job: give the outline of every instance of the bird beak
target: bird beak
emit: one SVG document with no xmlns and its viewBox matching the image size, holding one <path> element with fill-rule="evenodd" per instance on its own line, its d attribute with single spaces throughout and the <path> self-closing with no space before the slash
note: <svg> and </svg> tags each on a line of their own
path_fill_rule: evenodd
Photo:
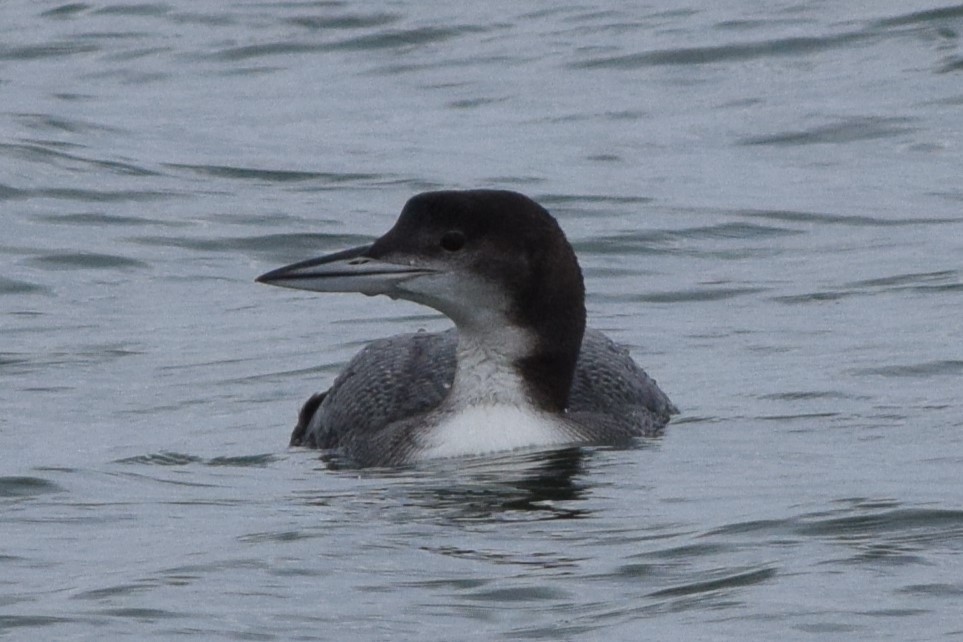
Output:
<svg viewBox="0 0 963 642">
<path fill-rule="evenodd" d="M 412 278 L 438 272 L 432 269 L 388 262 L 367 256 L 372 246 L 368 245 L 342 251 L 332 254 L 291 264 L 274 270 L 257 277 L 256 282 L 294 289 L 322 292 L 355 292 L 369 295 L 386 294 L 390 296 L 396 295 L 396 289 L 399 284 Z"/>
</svg>

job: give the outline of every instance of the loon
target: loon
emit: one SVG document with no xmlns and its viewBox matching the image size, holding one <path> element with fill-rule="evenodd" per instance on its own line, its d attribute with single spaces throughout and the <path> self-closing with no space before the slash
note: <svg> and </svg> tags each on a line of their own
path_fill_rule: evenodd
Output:
<svg viewBox="0 0 963 642">
<path fill-rule="evenodd" d="M 456 327 L 440 333 L 416 332 L 374 341 L 353 358 L 328 390 L 311 397 L 302 409 L 290 445 L 334 450 L 356 466 L 402 466 L 430 459 L 487 454 L 518 449 L 624 444 L 636 437 L 659 435 L 677 409 L 654 381 L 632 360 L 627 351 L 598 331 L 586 328 L 583 278 L 574 251 L 554 218 L 534 200 L 516 192 L 496 190 L 424 192 L 409 199 L 394 226 L 372 244 L 292 264 L 261 275 L 256 281 L 281 287 L 322 292 L 353 292 L 407 300 L 433 308 L 450 318 Z"/>
</svg>

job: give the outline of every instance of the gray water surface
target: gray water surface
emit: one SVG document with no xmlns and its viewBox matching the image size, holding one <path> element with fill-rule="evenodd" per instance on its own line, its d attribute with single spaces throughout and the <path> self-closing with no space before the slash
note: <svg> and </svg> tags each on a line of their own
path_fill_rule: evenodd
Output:
<svg viewBox="0 0 963 642">
<path fill-rule="evenodd" d="M 963 637 L 963 409 L 963 50 L 963 5 L 931 1 L 650 3 L 245 2 L 53 3 L 20 1 L 0 5 L 0 636 L 15 639 L 339 639 L 934 639 Z M 301 401 L 327 385 L 353 353 L 373 338 L 447 323 L 415 305 L 350 295 L 316 295 L 257 286 L 253 277 L 282 264 L 364 242 L 388 229 L 407 197 L 430 188 L 506 187 L 530 194 L 556 215 L 578 251 L 586 279 L 590 322 L 626 345 L 683 410 L 664 436 L 629 449 L 524 453 L 396 471 L 330 470 L 318 453 L 285 447 Z"/>
</svg>

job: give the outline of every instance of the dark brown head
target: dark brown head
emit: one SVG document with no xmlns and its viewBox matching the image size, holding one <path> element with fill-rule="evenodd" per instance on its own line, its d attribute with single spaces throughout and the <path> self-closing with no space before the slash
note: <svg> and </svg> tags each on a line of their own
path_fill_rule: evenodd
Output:
<svg viewBox="0 0 963 642">
<path fill-rule="evenodd" d="M 489 190 L 427 192 L 410 198 L 394 226 L 373 244 L 290 265 L 260 276 L 259 281 L 279 286 L 327 292 L 360 292 L 371 295 L 382 294 L 430 306 L 453 319 L 462 334 L 479 343 L 497 346 L 509 336 L 515 343 L 505 351 L 522 378 L 535 405 L 556 412 L 565 409 L 585 326 L 584 285 L 575 254 L 554 218 L 533 200 L 517 192 Z"/>
<path fill-rule="evenodd" d="M 413 279 L 400 285 L 396 296 L 434 307 L 454 320 L 459 327 L 477 332 L 509 323 L 531 331 L 534 341 L 528 353 L 517 358 L 517 365 L 538 405 L 557 412 L 565 408 L 585 325 L 584 288 L 582 275 L 574 252 L 554 218 L 543 207 L 524 195 L 512 191 L 472 190 L 429 192 L 410 198 L 394 227 L 374 243 L 365 256 L 390 263 L 402 263 L 414 268 L 437 270 L 436 275 Z"/>
</svg>

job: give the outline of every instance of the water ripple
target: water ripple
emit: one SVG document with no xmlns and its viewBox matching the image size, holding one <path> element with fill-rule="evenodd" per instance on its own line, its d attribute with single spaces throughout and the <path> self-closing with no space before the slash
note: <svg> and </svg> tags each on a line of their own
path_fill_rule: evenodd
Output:
<svg viewBox="0 0 963 642">
<path fill-rule="evenodd" d="M 72 618 L 53 616 L 29 615 L 0 615 L 0 632 L 8 631 L 19 628 L 39 628 L 39 627 L 70 623 L 74 621 Z"/>
<path fill-rule="evenodd" d="M 397 22 L 402 18 L 399 14 L 379 13 L 369 14 L 343 14 L 327 16 L 301 16 L 284 19 L 286 23 L 314 30 L 341 29 L 352 29 L 381 26 Z"/>
<path fill-rule="evenodd" d="M 901 540 L 934 541 L 957 539 L 963 541 L 963 510 L 917 508 L 897 508 L 892 510 L 853 515 L 804 518 L 796 530 L 799 534 L 808 535 L 827 536 L 842 539 L 848 542 L 860 540 L 870 541 L 878 538 L 885 533 L 897 533 Z"/>
<path fill-rule="evenodd" d="M 913 585 L 901 588 L 898 592 L 915 595 L 920 597 L 933 596 L 963 597 L 963 583 L 957 584 L 932 583 L 930 584 L 923 584 Z"/>
<path fill-rule="evenodd" d="M 594 204 L 640 205 L 652 203 L 654 199 L 650 197 L 638 196 L 625 196 L 601 194 L 568 194 L 553 193 L 540 195 L 537 199 L 539 203 L 552 210 L 561 206 Z"/>
<path fill-rule="evenodd" d="M 960 272 L 956 270 L 944 270 L 934 272 L 912 273 L 899 274 L 878 278 L 850 282 L 846 287 L 859 288 L 878 288 L 891 289 L 910 285 L 931 284 L 946 284 L 950 282 L 960 282 Z"/>
<path fill-rule="evenodd" d="M 905 14 L 875 21 L 873 24 L 879 27 L 885 27 L 900 26 L 933 22 L 942 22 L 951 19 L 963 17 L 963 4 L 945 7 L 912 12 Z"/>
<path fill-rule="evenodd" d="M 847 47 L 869 38 L 869 33 L 853 32 L 833 36 L 784 38 L 746 43 L 737 43 L 717 46 L 676 48 L 626 55 L 599 57 L 571 64 L 572 68 L 607 68 L 625 70 L 637 69 L 641 67 L 665 65 L 697 65 L 762 58 L 805 55 L 832 48 Z"/>
<path fill-rule="evenodd" d="M 959 71 L 963 71 L 963 57 L 952 57 L 942 66 L 937 71 L 940 73 L 951 73 Z"/>
<path fill-rule="evenodd" d="M 11 294 L 27 294 L 50 293 L 49 288 L 31 283 L 17 280 L 0 277 L 0 295 Z"/>
<path fill-rule="evenodd" d="M 101 170 L 120 175 L 144 177 L 157 175 L 157 172 L 135 164 L 121 161 L 90 158 L 74 153 L 63 152 L 64 148 L 75 148 L 69 145 L 47 141 L 33 141 L 25 143 L 0 143 L 0 154 L 27 161 L 74 171 L 94 171 Z M 96 194 L 102 193 L 91 190 L 59 190 L 63 197 L 69 198 L 75 195 Z M 75 127 L 99 127 L 98 125 L 82 124 L 69 120 Z M 47 195 L 55 190 L 35 190 L 40 195 Z M 79 200 L 91 200 L 85 198 Z"/>
<path fill-rule="evenodd" d="M 331 249 L 342 249 L 348 246 L 358 245 L 371 241 L 369 237 L 346 234 L 334 234 L 312 233 L 290 234 L 285 233 L 238 237 L 214 238 L 191 238 L 183 236 L 140 236 L 131 238 L 132 242 L 148 246 L 175 247 L 197 251 L 216 252 L 249 252 L 272 259 L 289 260 L 291 256 L 313 254 Z"/>
<path fill-rule="evenodd" d="M 751 248 L 741 248 L 730 250 L 713 248 L 705 250 L 688 246 L 682 247 L 686 242 L 706 240 L 710 241 L 723 240 L 761 240 L 805 234 L 804 230 L 742 222 L 728 222 L 713 225 L 667 230 L 652 229 L 627 231 L 615 234 L 600 235 L 574 244 L 577 252 L 605 255 L 630 253 L 634 255 L 668 253 L 703 253 L 721 258 L 743 258 L 754 253 L 766 254 L 772 252 L 771 247 Z"/>
<path fill-rule="evenodd" d="M 630 293 L 618 295 L 607 295 L 603 298 L 624 301 L 658 303 L 705 302 L 726 300 L 738 297 L 755 294 L 766 291 L 766 288 L 750 287 L 714 287 L 708 288 L 685 289 L 652 293 Z"/>
<path fill-rule="evenodd" d="M 488 29 L 479 26 L 471 25 L 451 26 L 435 27 L 431 26 L 394 30 L 386 30 L 381 32 L 340 41 L 330 45 L 330 49 L 364 50 L 409 48 L 422 45 L 444 42 L 466 34 L 483 32 Z"/>
<path fill-rule="evenodd" d="M 900 274 L 851 282 L 837 288 L 823 290 L 796 295 L 774 296 L 772 300 L 781 303 L 791 305 L 825 301 L 834 301 L 859 296 L 871 296 L 895 292 L 908 291 L 928 295 L 943 295 L 950 293 L 963 292 L 963 283 L 960 279 L 960 273 L 954 269 L 933 272 Z"/>
<path fill-rule="evenodd" d="M 179 226 L 179 224 L 169 221 L 141 218 L 132 216 L 108 214 L 97 212 L 85 212 L 81 213 L 57 214 L 41 215 L 36 217 L 37 220 L 46 221 L 57 224 L 64 224 L 84 226 L 95 228 L 103 226 L 143 226 L 148 225 Z"/>
<path fill-rule="evenodd" d="M 836 144 L 900 136 L 915 132 L 917 128 L 906 125 L 915 119 L 896 117 L 885 118 L 869 116 L 871 117 L 849 118 L 838 122 L 807 129 L 767 135 L 747 137 L 737 142 L 742 145 L 802 145 L 831 143 Z"/>
<path fill-rule="evenodd" d="M 530 586 L 517 587 L 479 591 L 466 595 L 465 599 L 487 602 L 495 602 L 515 605 L 521 602 L 525 603 L 552 600 L 568 599 L 569 595 L 565 592 L 545 586 L 528 585 Z"/>
<path fill-rule="evenodd" d="M 963 375 L 963 360 L 936 360 L 921 363 L 854 369 L 849 372 L 856 375 L 868 375 L 895 378 L 927 378 L 935 376 L 956 376 Z"/>
<path fill-rule="evenodd" d="M 97 45 L 80 43 L 75 41 L 51 42 L 40 45 L 0 45 L 0 60 L 19 61 L 28 61 L 49 58 L 62 58 L 71 57 L 81 53 L 91 53 L 100 51 L 101 47 Z"/>
<path fill-rule="evenodd" d="M 170 4 L 162 3 L 140 3 L 134 2 L 112 5 L 99 8 L 93 11 L 93 14 L 131 16 L 160 16 L 168 14 L 171 10 Z"/>
<path fill-rule="evenodd" d="M 959 223 L 959 219 L 949 218 L 913 217 L 890 219 L 860 215 L 853 215 L 785 210 L 737 210 L 730 213 L 749 217 L 788 222 L 810 223 L 859 227 L 879 227 L 929 225 L 951 223 Z"/>
<path fill-rule="evenodd" d="M 225 456 L 206 459 L 197 456 L 172 452 L 162 452 L 143 455 L 139 455 L 118 460 L 114 463 L 147 465 L 156 466 L 184 466 L 194 464 L 201 464 L 216 467 L 238 467 L 243 468 L 262 467 L 277 460 L 277 456 L 270 454 L 264 454 L 240 456 Z"/>
<path fill-rule="evenodd" d="M 46 494 L 64 492 L 65 489 L 53 482 L 42 478 L 25 476 L 9 476 L 5 477 L 0 477 L 0 497 L 8 498 L 11 497 L 31 497 Z"/>
<path fill-rule="evenodd" d="M 71 16 L 85 11 L 91 8 L 90 4 L 75 2 L 77 3 L 68 3 L 55 8 L 44 11 L 40 13 L 40 17 L 62 17 Z"/>
<path fill-rule="evenodd" d="M 739 588 L 761 583 L 773 578 L 777 575 L 776 569 L 767 567 L 765 568 L 733 572 L 728 570 L 710 574 L 716 576 L 709 579 L 703 579 L 656 591 L 649 594 L 650 597 L 676 597 L 723 590 L 731 588 Z"/>
<path fill-rule="evenodd" d="M 230 61 L 239 61 L 258 58 L 304 53 L 318 53 L 345 50 L 369 51 L 383 49 L 409 50 L 426 45 L 448 41 L 466 34 L 486 31 L 487 28 L 471 25 L 462 26 L 429 26 L 404 29 L 386 29 L 375 33 L 362 35 L 331 42 L 302 42 L 286 40 L 225 48 L 202 57 Z"/>
<path fill-rule="evenodd" d="M 95 611 L 98 613 L 115 617 L 126 618 L 146 622 L 152 622 L 157 619 L 172 618 L 183 618 L 189 615 L 185 613 L 180 613 L 154 608 L 112 608 Z"/>
<path fill-rule="evenodd" d="M 269 182 L 296 182 L 310 180 L 317 180 L 336 185 L 340 185 L 346 183 L 372 181 L 386 178 L 379 174 L 322 172 L 281 170 L 271 170 L 226 166 L 177 164 L 164 164 L 169 167 L 189 170 L 198 174 L 215 177 L 245 180 L 255 180 Z"/>
<path fill-rule="evenodd" d="M 29 196 L 28 192 L 8 185 L 0 184 L 0 201 L 8 200 L 23 199 Z"/>
<path fill-rule="evenodd" d="M 117 460 L 115 463 L 128 464 L 140 464 L 166 466 L 182 466 L 190 464 L 202 462 L 202 458 L 196 456 L 179 453 L 167 452 L 149 454 L 135 456 Z"/>
<path fill-rule="evenodd" d="M 117 255 L 84 252 L 80 253 L 60 253 L 31 258 L 29 262 L 51 269 L 63 270 L 86 269 L 109 269 L 150 268 L 149 264 L 139 260 Z"/>
<path fill-rule="evenodd" d="M 206 58 L 213 58 L 225 61 L 234 62 L 257 58 L 324 51 L 331 46 L 316 43 L 282 42 L 270 43 L 232 47 L 220 50 L 215 53 L 202 56 Z"/>
<path fill-rule="evenodd" d="M 71 134 L 92 133 L 120 133 L 120 129 L 80 119 L 39 113 L 21 113 L 13 115 L 21 124 L 36 131 L 47 132 L 66 132 Z M 0 149 L 11 149 L 14 145 L 0 145 Z"/>
</svg>

